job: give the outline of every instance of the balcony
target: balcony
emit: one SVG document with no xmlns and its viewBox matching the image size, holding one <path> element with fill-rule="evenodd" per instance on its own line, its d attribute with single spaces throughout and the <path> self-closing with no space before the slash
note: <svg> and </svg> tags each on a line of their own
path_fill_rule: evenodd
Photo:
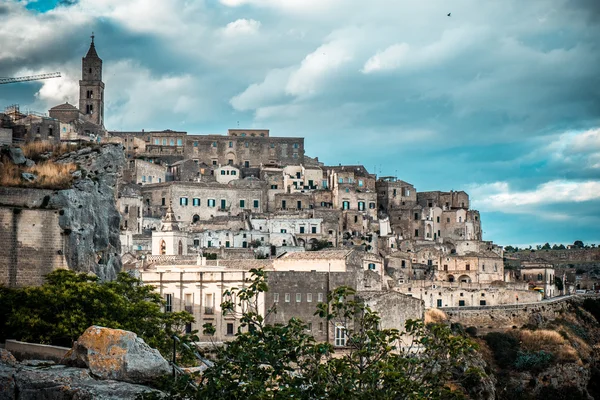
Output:
<svg viewBox="0 0 600 400">
<path fill-rule="evenodd" d="M 185 305 L 185 311 L 191 314 L 193 314 L 193 306 L 189 305 Z"/>
<path fill-rule="evenodd" d="M 205 307 L 204 310 L 204 314 L 209 315 L 213 315 L 214 313 L 214 307 Z"/>
<path fill-rule="evenodd" d="M 226 206 L 224 207 L 220 207 L 219 206 L 218 211 L 225 212 L 229 212 L 230 210 L 230 206 Z"/>
</svg>

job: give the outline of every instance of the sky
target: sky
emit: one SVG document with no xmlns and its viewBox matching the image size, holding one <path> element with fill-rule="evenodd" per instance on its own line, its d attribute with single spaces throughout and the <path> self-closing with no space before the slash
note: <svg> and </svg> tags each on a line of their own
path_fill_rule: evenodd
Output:
<svg viewBox="0 0 600 400">
<path fill-rule="evenodd" d="M 60 71 L 62 78 L 0 86 L 0 109 L 11 104 L 41 112 L 66 101 L 77 104 L 81 64 L 94 31 L 96 48 L 104 63 L 106 129 L 112 130 L 183 130 L 191 134 L 226 133 L 227 128 L 269 128 L 273 136 L 304 136 L 306 153 L 329 165 L 361 163 L 378 176 L 394 175 L 421 190 L 467 190 L 472 207 L 481 211 L 484 239 L 504 245 L 582 242 L 600 244 L 600 0 L 424 0 L 127 0 L 0 0 L 0 77 L 9 77 Z"/>
</svg>

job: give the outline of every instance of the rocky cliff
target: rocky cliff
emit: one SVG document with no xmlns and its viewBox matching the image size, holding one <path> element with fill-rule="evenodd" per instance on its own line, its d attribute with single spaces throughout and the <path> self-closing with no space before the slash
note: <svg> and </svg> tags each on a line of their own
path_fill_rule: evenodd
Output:
<svg viewBox="0 0 600 400">
<path fill-rule="evenodd" d="M 67 236 L 65 257 L 70 268 L 77 271 L 93 272 L 103 280 L 112 280 L 121 269 L 119 228 L 120 215 L 116 207 L 116 199 L 117 183 L 125 162 L 125 156 L 121 145 L 109 144 L 96 148 L 86 147 L 78 151 L 66 154 L 55 161 L 59 163 L 73 163 L 78 166 L 72 188 L 58 191 L 49 201 L 48 206 L 60 209 L 59 225 Z"/>
</svg>

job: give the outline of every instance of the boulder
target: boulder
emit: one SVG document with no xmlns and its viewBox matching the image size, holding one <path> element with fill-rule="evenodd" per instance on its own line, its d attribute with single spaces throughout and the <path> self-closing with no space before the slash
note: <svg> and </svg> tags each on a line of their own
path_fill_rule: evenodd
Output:
<svg viewBox="0 0 600 400">
<path fill-rule="evenodd" d="M 28 182 L 32 182 L 36 180 L 37 178 L 38 177 L 34 174 L 23 172 L 25 173 L 21 173 L 22 179 L 23 179 Z"/>
<path fill-rule="evenodd" d="M 26 163 L 26 159 L 23 153 L 21 148 L 17 147 L 9 147 L 7 153 L 8 156 L 12 163 L 16 164 L 17 165 L 25 164 Z"/>
<path fill-rule="evenodd" d="M 141 339 L 135 333 L 123 330 L 106 328 L 98 326 L 92 326 L 81 335 L 61 362 L 66 365 L 89 368 L 91 374 L 101 379 L 110 379 L 135 383 L 148 383 L 171 372 L 168 362 L 164 359 L 156 349 L 152 349 Z"/>
<path fill-rule="evenodd" d="M 25 166 L 29 168 L 33 167 L 34 165 L 35 167 L 35 163 L 34 161 L 30 159 L 26 159 Z"/>
</svg>

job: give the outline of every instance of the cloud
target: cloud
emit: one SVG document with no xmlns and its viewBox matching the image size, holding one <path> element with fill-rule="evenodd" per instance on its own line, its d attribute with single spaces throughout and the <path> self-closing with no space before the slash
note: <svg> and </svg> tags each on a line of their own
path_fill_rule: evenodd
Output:
<svg viewBox="0 0 600 400">
<path fill-rule="evenodd" d="M 239 19 L 229 23 L 223 28 L 222 33 L 224 36 L 229 37 L 241 36 L 252 35 L 257 34 L 261 26 L 261 22 L 251 19 Z"/>
<path fill-rule="evenodd" d="M 369 58 L 365 64 L 362 70 L 363 73 L 370 73 L 378 71 L 392 70 L 398 68 L 403 61 L 405 61 L 411 47 L 405 43 L 400 44 L 395 44 Z"/>
<path fill-rule="evenodd" d="M 587 181 L 577 182 L 561 180 L 555 180 L 538 185 L 534 190 L 517 191 L 512 190 L 508 182 L 497 182 L 480 185 L 473 185 L 469 188 L 474 206 L 485 211 L 499 211 L 507 213 L 530 213 L 535 206 L 562 203 L 577 203 L 600 200 L 600 181 Z"/>
</svg>

